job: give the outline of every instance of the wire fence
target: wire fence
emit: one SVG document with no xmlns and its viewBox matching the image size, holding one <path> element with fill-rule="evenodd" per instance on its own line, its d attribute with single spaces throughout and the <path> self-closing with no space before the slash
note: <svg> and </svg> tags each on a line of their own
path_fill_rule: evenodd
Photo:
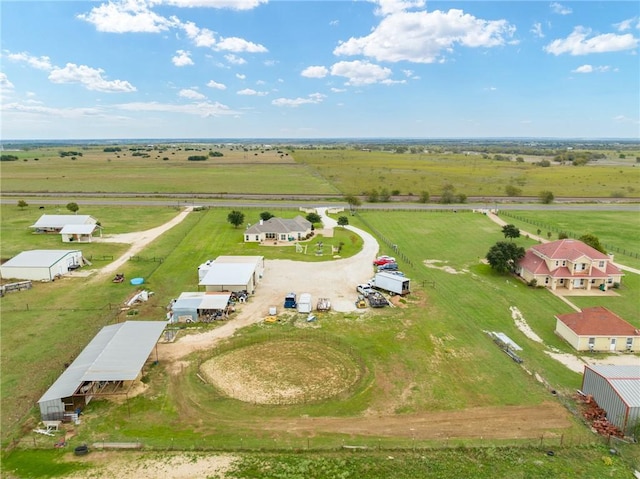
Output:
<svg viewBox="0 0 640 479">
<path fill-rule="evenodd" d="M 536 226 L 540 232 L 546 231 L 549 238 L 551 237 L 550 233 L 565 233 L 568 237 L 577 239 L 583 234 L 577 234 L 540 221 L 533 220 L 521 217 L 505 210 L 501 210 L 500 215 L 512 218 L 519 221 Z M 640 253 L 632 251 L 612 245 L 603 242 L 602 245 L 608 251 L 622 254 L 631 258 L 640 259 Z"/>
</svg>

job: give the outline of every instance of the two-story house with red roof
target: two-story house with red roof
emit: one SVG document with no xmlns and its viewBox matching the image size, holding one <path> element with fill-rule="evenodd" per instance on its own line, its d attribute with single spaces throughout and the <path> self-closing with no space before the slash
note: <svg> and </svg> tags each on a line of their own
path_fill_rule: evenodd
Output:
<svg viewBox="0 0 640 479">
<path fill-rule="evenodd" d="M 573 239 L 565 239 L 536 245 L 530 248 L 519 262 L 517 272 L 527 283 L 535 280 L 538 286 L 543 286 L 553 290 L 564 288 L 571 290 L 580 289 L 589 291 L 593 289 L 605 290 L 620 282 L 623 275 L 622 271 L 612 263 L 612 258 L 605 254 L 580 241 Z"/>
</svg>

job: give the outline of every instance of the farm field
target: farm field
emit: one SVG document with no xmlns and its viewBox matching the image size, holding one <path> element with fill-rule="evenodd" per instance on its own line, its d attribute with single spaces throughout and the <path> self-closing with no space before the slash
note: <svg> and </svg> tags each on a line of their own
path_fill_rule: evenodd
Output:
<svg viewBox="0 0 640 479">
<path fill-rule="evenodd" d="M 552 191 L 557 197 L 604 197 L 619 196 L 637 197 L 640 193 L 638 189 L 640 169 L 635 168 L 635 160 L 629 158 L 624 165 L 616 165 L 592 163 L 581 167 L 551 163 L 551 167 L 540 167 L 531 162 L 499 161 L 492 159 L 485 159 L 481 156 L 448 153 L 398 154 L 389 152 L 349 150 L 345 151 L 309 150 L 296 150 L 293 155 L 297 161 L 312 168 L 346 194 L 363 195 L 375 189 L 381 191 L 384 187 L 389 193 L 395 190 L 404 195 L 419 195 L 425 190 L 433 196 L 440 195 L 445 184 L 453 185 L 456 193 L 462 193 L 468 196 L 506 196 L 506 186 L 518 188 L 521 195 L 537 197 L 541 191 Z"/>
<path fill-rule="evenodd" d="M 144 392 L 123 404 L 110 401 L 93 401 L 85 411 L 83 425 L 77 428 L 73 442 L 138 440 L 155 449 L 265 449 L 332 449 L 344 443 L 388 447 L 432 447 L 443 442 L 420 428 L 411 432 L 402 418 L 456 413 L 491 408 L 504 414 L 513 408 L 540 412 L 558 421 L 556 427 L 538 420 L 555 447 L 562 436 L 568 445 L 592 443 L 596 439 L 552 397 L 547 389 L 496 347 L 483 331 L 502 331 L 524 347 L 522 354 L 527 371 L 539 373 L 559 394 L 569 396 L 580 384 L 580 376 L 544 354 L 547 346 L 568 352 L 568 348 L 553 332 L 553 314 L 570 311 L 566 305 L 543 290 L 535 290 L 493 272 L 479 261 L 494 242 L 503 238 L 499 227 L 480 215 L 471 213 L 401 212 L 364 212 L 350 219 L 351 223 L 377 234 L 384 253 L 393 253 L 383 241 L 390 241 L 408 259 L 400 266 L 413 281 L 414 289 L 405 306 L 361 315 L 330 313 L 311 329 L 294 318 L 270 328 L 260 324 L 243 330 L 225 348 L 279 339 L 317 337 L 348 351 L 363 363 L 365 375 L 347 394 L 301 405 L 270 407 L 231 399 L 196 377 L 199 366 L 216 355 L 214 350 L 189 355 L 181 375 L 172 374 L 170 365 L 161 363 L 146 372 Z M 3 444 L 18 439 L 18 448 L 46 447 L 47 438 L 19 439 L 35 425 L 39 413 L 30 407 L 61 371 L 63 363 L 75 355 L 103 324 L 122 318 L 116 307 L 131 293 L 133 287 L 104 281 L 83 281 L 80 289 L 76 279 L 38 285 L 32 290 L 3 297 L 3 324 L 2 378 Z M 145 257 L 165 258 L 163 262 L 129 261 L 124 270 L 128 277 L 143 276 L 155 294 L 139 311 L 135 319 L 162 319 L 166 303 L 179 292 L 195 287 L 194 267 L 216 254 L 257 254 L 255 244 L 248 248 L 237 237 L 241 233 L 225 222 L 227 210 L 212 209 L 191 213 L 186 220 L 145 249 Z M 398 423 L 395 435 L 388 437 L 375 429 L 346 432 L 363 417 L 391 418 Z M 545 344 L 530 341 L 515 325 L 509 308 L 516 306 Z M 505 444 L 505 440 L 485 430 L 483 439 L 468 432 L 455 440 L 454 444 Z M 636 304 L 638 282 L 632 283 L 615 299 L 624 304 Z M 538 429 L 506 439 L 507 444 L 538 442 Z M 117 231 L 125 231 L 126 210 L 120 225 L 115 212 L 109 221 Z M 309 364 L 301 363 L 294 368 L 301 376 L 314 373 Z M 288 252 L 262 248 L 269 258 L 287 257 Z M 3 218 L 16 214 L 17 206 L 3 205 Z M 8 236 L 29 235 L 18 228 L 9 230 Z M 324 425 L 310 426 L 306 416 Z M 518 240 L 523 246 L 531 244 L 525 237 Z M 282 216 L 296 214 L 282 210 Z M 368 419 L 367 424 L 384 423 Z M 25 373 L 31 381 L 20 380 Z"/>
<path fill-rule="evenodd" d="M 578 167 L 551 162 L 551 167 L 535 166 L 538 156 L 521 162 L 496 160 L 473 154 L 438 152 L 397 154 L 389 151 L 362 151 L 355 149 L 310 149 L 289 147 L 269 150 L 213 145 L 165 145 L 145 146 L 121 145 L 121 151 L 105 152 L 103 147 L 94 146 L 32 149 L 13 153 L 19 161 L 3 161 L 2 191 L 5 195 L 14 192 L 100 192 L 220 194 L 315 194 L 333 198 L 344 194 L 365 195 L 374 190 L 417 198 L 425 190 L 433 196 L 441 195 L 444 185 L 453 185 L 455 192 L 471 196 L 507 196 L 506 189 L 509 185 L 522 196 L 537 197 L 542 190 L 552 191 L 557 197 L 639 197 L 640 172 L 631 154 L 624 160 L 594 162 Z M 79 155 L 60 157 L 60 151 L 73 151 Z M 205 161 L 189 161 L 188 156 L 205 156 Z M 615 152 L 606 152 L 612 158 L 617 158 Z M 209 157 L 213 153 L 221 153 L 222 157 Z"/>
</svg>

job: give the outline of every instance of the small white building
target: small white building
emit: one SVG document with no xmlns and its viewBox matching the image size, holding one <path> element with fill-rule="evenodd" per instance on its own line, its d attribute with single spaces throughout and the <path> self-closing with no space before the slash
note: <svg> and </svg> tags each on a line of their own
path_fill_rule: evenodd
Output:
<svg viewBox="0 0 640 479">
<path fill-rule="evenodd" d="M 96 219 L 89 215 L 49 215 L 45 214 L 40 217 L 37 222 L 30 226 L 36 233 L 54 233 L 61 234 L 63 242 L 91 242 L 94 233 L 97 231 L 101 234 L 102 230 Z"/>
<path fill-rule="evenodd" d="M 220 256 L 208 264 L 208 269 L 203 278 L 199 280 L 199 285 L 205 287 L 206 291 L 220 291 L 239 292 L 246 291 L 252 295 L 264 272 L 264 256 Z"/>
<path fill-rule="evenodd" d="M 206 322 L 218 319 L 226 319 L 228 316 L 231 293 L 215 292 L 183 292 L 175 301 L 172 306 L 171 322 L 193 322 L 204 321 Z"/>
<path fill-rule="evenodd" d="M 65 275 L 83 265 L 83 259 L 81 250 L 32 250 L 25 251 L 12 258 L 0 266 L 0 275 L 4 280 L 9 278 L 16 279 L 43 281 L 50 281 L 56 279 L 56 277 Z"/>
</svg>

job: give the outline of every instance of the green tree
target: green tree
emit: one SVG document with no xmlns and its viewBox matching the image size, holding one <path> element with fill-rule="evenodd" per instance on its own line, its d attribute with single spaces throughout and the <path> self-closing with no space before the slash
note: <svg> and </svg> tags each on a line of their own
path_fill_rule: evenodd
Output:
<svg viewBox="0 0 640 479">
<path fill-rule="evenodd" d="M 428 203 L 430 199 L 430 195 L 428 191 L 422 191 L 418 200 L 419 203 Z"/>
<path fill-rule="evenodd" d="M 517 187 L 513 185 L 508 185 L 505 187 L 505 191 L 508 197 L 514 197 L 521 196 L 522 190 L 522 189 Z"/>
<path fill-rule="evenodd" d="M 384 188 L 380 191 L 380 193 L 379 198 L 381 202 L 389 202 L 391 196 L 388 189 Z"/>
<path fill-rule="evenodd" d="M 445 184 L 447 185 L 444 185 L 442 193 L 440 199 L 440 203 L 445 204 L 450 204 L 455 202 L 456 201 L 456 197 L 454 193 L 455 192 L 455 188 L 454 186 L 450 184 Z"/>
<path fill-rule="evenodd" d="M 563 231 L 560 231 L 558 234 L 558 238 L 559 240 L 568 239 L 568 237 L 569 237 L 567 233 Z"/>
<path fill-rule="evenodd" d="M 598 237 L 592 234 L 583 234 L 578 240 L 590 246 L 598 251 L 602 253 L 607 254 L 607 252 L 600 242 Z"/>
<path fill-rule="evenodd" d="M 343 227 L 349 224 L 349 222 L 348 217 L 344 216 L 340 216 L 337 221 L 338 225 Z"/>
<path fill-rule="evenodd" d="M 265 212 L 261 212 L 259 216 L 264 221 L 266 221 L 274 217 L 274 215 L 267 211 L 263 211 Z"/>
<path fill-rule="evenodd" d="M 79 209 L 79 205 L 78 204 L 74 202 L 71 202 L 66 205 L 67 210 L 75 214 L 77 213 Z"/>
<path fill-rule="evenodd" d="M 525 254 L 525 249 L 512 242 L 501 241 L 492 246 L 486 256 L 486 258 L 493 269 L 500 273 L 505 273 L 514 270 L 518 262 Z"/>
<path fill-rule="evenodd" d="M 373 189 L 367 193 L 367 200 L 372 203 L 377 203 L 379 200 L 379 193 L 377 189 Z"/>
<path fill-rule="evenodd" d="M 553 193 L 550 191 L 542 191 L 539 195 L 540 202 L 544 204 L 551 204 L 555 198 Z"/>
<path fill-rule="evenodd" d="M 242 212 L 235 210 L 234 210 L 229 213 L 227 217 L 227 221 L 232 224 L 235 228 L 237 228 L 244 223 L 245 216 Z"/>
<path fill-rule="evenodd" d="M 503 232 L 505 238 L 513 239 L 516 238 L 520 237 L 520 231 L 515 225 L 511 224 L 507 224 L 502 227 L 502 234 Z"/>
<path fill-rule="evenodd" d="M 25 200 L 21 199 L 22 200 L 18 200 L 17 205 L 20 209 L 23 209 L 28 206 L 28 204 Z"/>
<path fill-rule="evenodd" d="M 361 202 L 359 198 L 353 195 L 348 195 L 344 197 L 344 198 L 348 205 L 353 209 L 356 207 L 361 206 Z"/>
<path fill-rule="evenodd" d="M 320 215 L 319 215 L 316 213 L 310 213 L 305 217 L 310 223 L 314 224 L 315 223 L 319 223 L 322 221 Z"/>
</svg>

